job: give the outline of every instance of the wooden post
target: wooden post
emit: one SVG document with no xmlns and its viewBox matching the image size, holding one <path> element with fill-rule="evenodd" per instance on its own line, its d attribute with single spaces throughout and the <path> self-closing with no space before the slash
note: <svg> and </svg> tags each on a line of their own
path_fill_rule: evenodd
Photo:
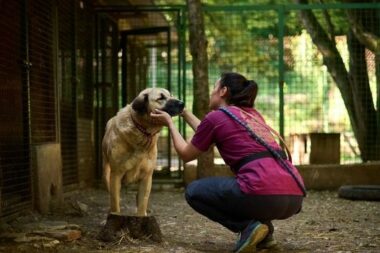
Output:
<svg viewBox="0 0 380 253">
<path fill-rule="evenodd" d="M 310 164 L 340 164 L 340 133 L 310 133 L 311 148 L 310 149 L 310 156 L 309 160 Z"/>
</svg>

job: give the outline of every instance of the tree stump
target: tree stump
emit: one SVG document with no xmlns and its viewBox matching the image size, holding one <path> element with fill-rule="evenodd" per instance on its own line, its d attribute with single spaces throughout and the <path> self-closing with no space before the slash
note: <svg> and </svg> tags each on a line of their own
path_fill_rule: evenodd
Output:
<svg viewBox="0 0 380 253">
<path fill-rule="evenodd" d="M 154 216 L 146 216 L 142 217 L 138 216 L 126 216 L 115 214 L 109 214 L 105 225 L 102 229 L 98 235 L 98 239 L 107 242 L 116 241 L 121 235 L 122 231 L 127 232 L 130 237 L 135 239 L 148 238 L 155 242 L 162 242 L 162 234 L 156 219 Z"/>
</svg>

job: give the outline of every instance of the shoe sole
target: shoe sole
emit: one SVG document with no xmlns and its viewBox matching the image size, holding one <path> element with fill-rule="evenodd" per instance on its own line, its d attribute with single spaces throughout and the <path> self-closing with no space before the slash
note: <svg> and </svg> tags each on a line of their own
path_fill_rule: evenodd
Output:
<svg viewBox="0 0 380 253">
<path fill-rule="evenodd" d="M 257 249 L 272 249 L 277 247 L 277 245 L 278 247 L 277 242 L 273 241 L 271 242 L 266 243 L 262 245 L 259 245 L 261 244 L 256 245 Z"/>
<path fill-rule="evenodd" d="M 256 245 L 260 242 L 266 237 L 269 232 L 269 229 L 267 225 L 263 224 L 260 225 L 260 226 L 256 228 L 250 236 L 249 240 L 240 247 L 240 249 L 235 253 L 251 253 L 256 251 Z"/>
</svg>

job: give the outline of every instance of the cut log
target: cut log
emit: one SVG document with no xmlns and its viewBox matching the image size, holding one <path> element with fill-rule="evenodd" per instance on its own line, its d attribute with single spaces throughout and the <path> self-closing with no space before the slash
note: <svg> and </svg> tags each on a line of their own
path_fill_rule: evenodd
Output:
<svg viewBox="0 0 380 253">
<path fill-rule="evenodd" d="M 98 235 L 98 239 L 103 241 L 108 242 L 116 241 L 121 235 L 123 230 L 125 232 L 132 238 L 137 239 L 144 239 L 148 238 L 155 242 L 162 242 L 162 234 L 156 219 L 154 216 L 147 216 L 143 217 L 137 216 L 124 216 L 116 214 L 109 214 L 105 225 L 102 229 Z"/>
<path fill-rule="evenodd" d="M 73 241 L 78 239 L 81 238 L 81 231 L 77 230 L 64 230 L 58 231 L 60 230 L 56 230 L 52 231 L 36 231 L 31 234 L 33 234 L 37 235 L 44 236 L 57 239 L 61 241 Z"/>
</svg>

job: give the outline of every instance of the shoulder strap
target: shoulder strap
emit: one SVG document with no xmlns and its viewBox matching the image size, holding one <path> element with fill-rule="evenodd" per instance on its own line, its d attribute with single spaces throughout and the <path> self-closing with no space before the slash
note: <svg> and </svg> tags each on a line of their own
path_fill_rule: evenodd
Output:
<svg viewBox="0 0 380 253">
<path fill-rule="evenodd" d="M 236 106 L 233 107 L 236 108 L 240 111 L 246 115 L 250 117 L 254 120 L 259 124 L 268 130 L 273 134 L 278 137 L 280 141 L 283 145 L 286 151 L 288 159 L 292 162 L 291 151 L 290 153 L 289 149 L 284 140 L 279 133 L 272 128 L 268 125 L 260 122 L 255 119 L 254 116 L 247 112 L 243 110 Z"/>
<path fill-rule="evenodd" d="M 222 107 L 218 109 L 220 110 L 226 114 L 235 121 L 242 126 L 248 131 L 252 138 L 265 147 L 279 162 L 287 171 L 292 177 L 295 181 L 305 196 L 306 196 L 306 190 L 304 186 L 300 181 L 295 175 L 289 165 L 284 160 L 279 153 L 275 150 L 268 144 L 250 128 L 247 123 L 241 120 L 234 114 L 225 107 Z"/>
</svg>

